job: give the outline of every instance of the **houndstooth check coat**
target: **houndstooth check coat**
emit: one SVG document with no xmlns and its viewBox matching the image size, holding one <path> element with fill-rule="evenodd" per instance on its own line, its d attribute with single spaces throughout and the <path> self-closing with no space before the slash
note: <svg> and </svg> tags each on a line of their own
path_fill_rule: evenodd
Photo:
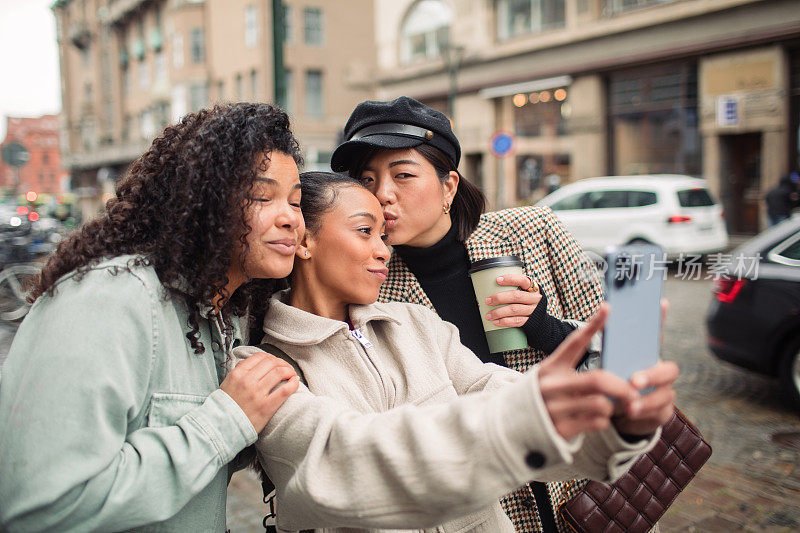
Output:
<svg viewBox="0 0 800 533">
<path fill-rule="evenodd" d="M 548 313 L 557 318 L 587 320 L 602 301 L 602 288 L 593 265 L 583 254 L 579 246 L 548 207 L 519 207 L 482 215 L 479 225 L 465 243 L 471 262 L 504 255 L 516 255 L 523 260 L 525 273 L 536 280 L 547 297 Z M 388 264 L 389 274 L 380 291 L 379 301 L 400 301 L 421 304 L 433 309 L 433 305 L 414 276 L 408 269 L 398 254 L 393 254 Z M 501 503 L 519 532 L 541 532 L 541 523 L 531 488 L 526 486 L 502 498 Z M 547 483 L 559 531 L 566 533 L 572 531 L 557 515 L 558 504 L 569 499 L 585 482 L 577 481 Z M 523 372 L 546 355 L 542 352 L 531 348 L 503 353 L 507 366 Z"/>
</svg>

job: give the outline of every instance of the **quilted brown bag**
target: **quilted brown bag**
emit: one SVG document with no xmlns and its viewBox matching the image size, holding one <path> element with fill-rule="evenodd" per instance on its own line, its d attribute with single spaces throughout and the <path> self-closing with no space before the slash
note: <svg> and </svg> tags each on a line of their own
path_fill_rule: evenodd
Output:
<svg viewBox="0 0 800 533">
<path fill-rule="evenodd" d="M 582 533 L 602 532 L 607 533 L 644 533 L 651 529 L 712 454 L 711 448 L 691 421 L 676 407 L 673 416 L 663 428 L 660 439 L 652 449 L 637 460 L 629 470 L 613 484 L 591 481 L 578 493 L 559 507 L 558 514 L 576 531 Z"/>
</svg>

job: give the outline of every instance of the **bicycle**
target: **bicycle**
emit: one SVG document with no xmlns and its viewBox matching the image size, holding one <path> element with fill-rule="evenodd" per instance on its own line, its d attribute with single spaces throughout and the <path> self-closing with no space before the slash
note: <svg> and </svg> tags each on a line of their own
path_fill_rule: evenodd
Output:
<svg viewBox="0 0 800 533">
<path fill-rule="evenodd" d="M 32 263 L 12 264 L 0 271 L 0 322 L 15 322 L 23 318 L 27 313 L 31 305 L 27 300 L 28 286 L 35 276 L 40 273 L 42 267 Z"/>
</svg>

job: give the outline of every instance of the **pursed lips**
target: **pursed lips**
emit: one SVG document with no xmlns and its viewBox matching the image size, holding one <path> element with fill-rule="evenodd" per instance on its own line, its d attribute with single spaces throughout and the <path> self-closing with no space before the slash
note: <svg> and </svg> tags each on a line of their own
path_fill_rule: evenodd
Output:
<svg viewBox="0 0 800 533">
<path fill-rule="evenodd" d="M 293 255 L 295 252 L 297 244 L 297 239 L 281 239 L 279 240 L 274 240 L 267 243 L 271 248 L 284 255 Z"/>
<path fill-rule="evenodd" d="M 383 214 L 386 224 L 386 228 L 389 229 L 393 228 L 396 225 L 397 217 L 396 215 L 388 212 L 384 212 Z"/>
<path fill-rule="evenodd" d="M 382 280 L 380 281 L 385 281 L 388 275 L 388 268 L 384 267 L 380 267 L 382 268 L 368 269 L 367 270 L 376 276 Z"/>
</svg>

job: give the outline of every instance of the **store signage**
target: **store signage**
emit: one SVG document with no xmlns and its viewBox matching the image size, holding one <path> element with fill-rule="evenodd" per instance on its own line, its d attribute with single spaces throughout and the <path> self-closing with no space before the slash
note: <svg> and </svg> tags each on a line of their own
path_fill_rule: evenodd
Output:
<svg viewBox="0 0 800 533">
<path fill-rule="evenodd" d="M 733 96 L 720 96 L 717 100 L 717 126 L 738 126 L 740 123 L 740 103 L 738 98 Z"/>
</svg>

